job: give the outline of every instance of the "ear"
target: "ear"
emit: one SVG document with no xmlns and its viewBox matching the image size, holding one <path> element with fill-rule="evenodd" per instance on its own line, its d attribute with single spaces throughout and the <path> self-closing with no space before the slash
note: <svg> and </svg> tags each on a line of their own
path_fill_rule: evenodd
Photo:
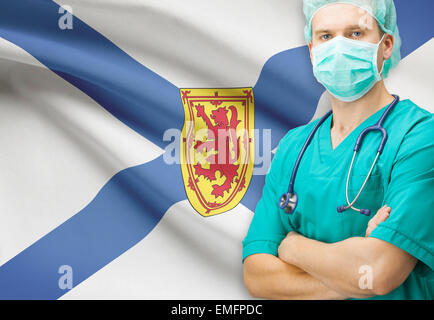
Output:
<svg viewBox="0 0 434 320">
<path fill-rule="evenodd" d="M 383 56 L 384 59 L 387 60 L 391 58 L 393 53 L 394 43 L 394 38 L 392 35 L 388 34 L 386 34 L 383 44 L 384 49 Z"/>
<path fill-rule="evenodd" d="M 311 63 L 313 61 L 312 52 L 312 42 L 311 40 L 308 44 L 309 51 L 310 55 Z"/>
</svg>

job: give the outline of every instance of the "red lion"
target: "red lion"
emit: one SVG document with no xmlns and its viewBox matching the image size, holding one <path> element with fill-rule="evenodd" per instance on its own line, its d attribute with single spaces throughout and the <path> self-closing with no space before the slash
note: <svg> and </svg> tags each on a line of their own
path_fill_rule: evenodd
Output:
<svg viewBox="0 0 434 320">
<path fill-rule="evenodd" d="M 214 126 L 204 110 L 204 106 L 200 105 L 196 105 L 197 116 L 203 119 L 207 125 L 209 134 L 216 138 L 213 140 L 201 141 L 197 141 L 194 147 L 199 152 L 207 151 L 207 153 L 213 149 L 218 152 L 213 154 L 205 159 L 210 163 L 210 168 L 205 170 L 200 163 L 194 165 L 195 173 L 199 176 L 203 176 L 210 181 L 216 180 L 216 172 L 220 171 L 221 176 L 227 177 L 225 181 L 222 185 L 214 184 L 212 194 L 217 198 L 224 195 L 224 191 L 229 192 L 232 183 L 234 179 L 238 174 L 239 165 L 232 164 L 239 158 L 240 148 L 240 138 L 236 136 L 236 128 L 241 121 L 237 119 L 237 109 L 233 106 L 227 107 L 231 112 L 231 118 L 230 123 L 228 120 L 226 107 L 220 107 L 212 112 L 211 117 L 215 123 Z M 218 155 L 223 151 L 218 150 L 219 146 L 219 139 L 225 138 L 224 144 L 226 147 L 223 154 Z M 236 157 L 231 156 L 229 144 L 229 135 L 232 141 L 237 141 L 232 149 Z M 225 161 L 222 161 L 222 155 Z"/>
</svg>

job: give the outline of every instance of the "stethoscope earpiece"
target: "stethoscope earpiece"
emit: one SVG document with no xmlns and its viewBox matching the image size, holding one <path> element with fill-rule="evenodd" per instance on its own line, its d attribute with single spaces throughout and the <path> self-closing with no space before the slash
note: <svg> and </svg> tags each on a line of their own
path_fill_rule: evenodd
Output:
<svg viewBox="0 0 434 320">
<path fill-rule="evenodd" d="M 351 207 L 352 209 L 359 212 L 364 215 L 366 216 L 370 216 L 371 214 L 371 210 L 367 209 L 358 209 Z M 338 206 L 337 208 L 337 212 L 341 213 L 345 211 L 350 208 L 348 205 L 348 207 L 342 206 Z"/>
<path fill-rule="evenodd" d="M 345 211 L 345 207 L 343 206 L 338 206 L 337 208 L 337 212 L 341 213 Z"/>
<path fill-rule="evenodd" d="M 371 214 L 371 210 L 367 209 L 362 209 L 361 208 L 360 213 L 366 216 L 370 216 Z"/>
</svg>

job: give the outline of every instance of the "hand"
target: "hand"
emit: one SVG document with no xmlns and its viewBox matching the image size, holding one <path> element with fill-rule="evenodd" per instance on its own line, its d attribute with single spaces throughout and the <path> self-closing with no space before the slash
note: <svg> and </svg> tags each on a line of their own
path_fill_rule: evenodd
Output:
<svg viewBox="0 0 434 320">
<path fill-rule="evenodd" d="M 282 260 L 290 264 L 290 259 L 292 255 L 293 250 L 296 249 L 295 243 L 295 239 L 301 236 L 301 235 L 294 231 L 290 231 L 287 235 L 282 241 L 278 249 L 278 257 Z"/>
<path fill-rule="evenodd" d="M 386 205 L 383 206 L 383 207 L 379 209 L 374 217 L 369 221 L 368 226 L 366 232 L 366 237 L 368 237 L 375 228 L 382 222 L 386 221 L 389 217 L 391 210 L 391 208 Z"/>
</svg>

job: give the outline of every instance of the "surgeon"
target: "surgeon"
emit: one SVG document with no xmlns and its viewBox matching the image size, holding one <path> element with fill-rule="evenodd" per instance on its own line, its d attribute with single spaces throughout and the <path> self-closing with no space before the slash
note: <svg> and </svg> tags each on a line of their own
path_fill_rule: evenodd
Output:
<svg viewBox="0 0 434 320">
<path fill-rule="evenodd" d="M 261 197 L 243 244 L 244 282 L 253 297 L 273 299 L 434 299 L 434 121 L 431 113 L 417 106 L 410 100 L 399 100 L 387 90 L 383 81 L 400 60 L 400 41 L 395 7 L 392 0 L 304 0 L 304 11 L 306 18 L 305 35 L 309 48 L 314 74 L 330 95 L 332 113 L 323 118 L 289 131 L 280 142 L 268 173 Z M 313 131 L 315 132 L 300 161 L 293 185 L 294 198 L 281 197 L 290 191 L 288 185 L 300 151 Z M 365 129 L 379 123 L 388 135 L 384 145 L 382 131 L 367 132 L 356 154 L 354 149 L 360 135 Z M 381 143 L 384 148 L 379 153 Z"/>
</svg>

